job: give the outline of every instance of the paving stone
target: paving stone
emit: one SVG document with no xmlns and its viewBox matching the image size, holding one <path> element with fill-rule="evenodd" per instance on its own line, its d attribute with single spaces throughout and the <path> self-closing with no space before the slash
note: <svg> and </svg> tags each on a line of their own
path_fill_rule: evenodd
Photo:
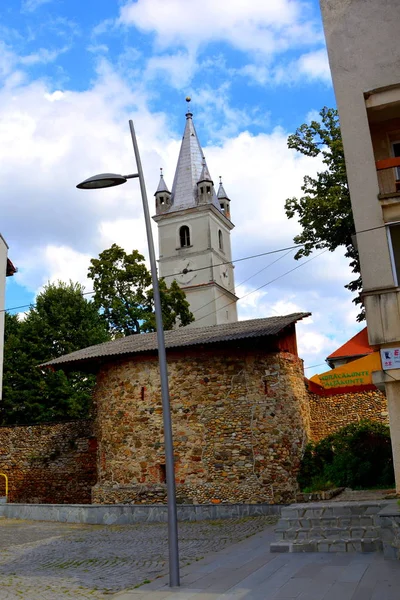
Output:
<svg viewBox="0 0 400 600">
<path fill-rule="evenodd" d="M 123 526 L 103 526 L 1 519 L 0 524 L 0 600 L 12 600 L 19 597 L 29 600 L 61 600 L 61 598 L 92 599 L 98 600 L 108 597 L 110 593 L 140 584 L 148 580 L 154 580 L 168 570 L 167 524 L 158 523 Z M 263 517 L 227 520 L 215 522 L 179 523 L 180 557 L 182 566 L 222 550 L 242 539 L 263 530 L 272 519 Z M 242 574 L 258 567 L 250 563 L 240 566 Z M 268 525 L 272 535 L 273 526 Z"/>
</svg>

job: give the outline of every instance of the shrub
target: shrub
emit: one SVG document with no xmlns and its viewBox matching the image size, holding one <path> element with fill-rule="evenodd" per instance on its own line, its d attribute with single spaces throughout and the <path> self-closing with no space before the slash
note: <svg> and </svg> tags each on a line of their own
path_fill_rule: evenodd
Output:
<svg viewBox="0 0 400 600">
<path fill-rule="evenodd" d="M 298 477 L 298 482 L 301 489 L 315 489 L 320 486 L 342 486 L 357 489 L 377 487 L 390 487 L 394 485 L 393 461 L 389 427 L 380 423 L 364 420 L 357 423 L 348 425 L 337 432 L 325 438 L 316 444 L 310 444 L 306 447 Z"/>
</svg>

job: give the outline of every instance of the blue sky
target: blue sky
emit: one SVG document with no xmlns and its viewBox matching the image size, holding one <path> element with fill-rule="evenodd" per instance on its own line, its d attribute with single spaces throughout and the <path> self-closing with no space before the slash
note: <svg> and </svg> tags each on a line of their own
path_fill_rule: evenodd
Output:
<svg viewBox="0 0 400 600">
<path fill-rule="evenodd" d="M 299 194 L 303 175 L 317 172 L 320 160 L 303 157 L 287 149 L 286 136 L 323 107 L 335 104 L 317 1 L 285 0 L 221 0 L 121 0 L 9 0 L 0 7 L 0 151 L 3 218 L 0 229 L 10 247 L 9 255 L 20 271 L 7 281 L 7 307 L 30 303 L 46 281 L 76 279 L 91 289 L 86 277 L 89 260 L 114 242 L 147 253 L 138 192 L 135 185 L 84 195 L 74 188 L 77 182 L 96 172 L 134 170 L 127 119 L 135 120 L 150 199 L 158 183 L 159 167 L 163 167 L 167 184 L 171 185 L 184 126 L 185 96 L 191 95 L 195 125 L 215 182 L 220 174 L 232 202 L 232 244 L 234 259 L 290 245 L 299 227 L 284 217 L 284 199 Z M 299 327 L 299 347 L 307 365 L 318 363 L 359 329 L 349 293 L 342 288 L 351 276 L 341 252 L 326 254 L 239 302 L 240 319 L 304 310 L 313 312 L 313 317 Z M 272 266 L 267 257 L 239 263 L 235 270 L 236 283 L 255 275 L 236 291 L 240 297 L 297 266 L 291 253 Z"/>
</svg>

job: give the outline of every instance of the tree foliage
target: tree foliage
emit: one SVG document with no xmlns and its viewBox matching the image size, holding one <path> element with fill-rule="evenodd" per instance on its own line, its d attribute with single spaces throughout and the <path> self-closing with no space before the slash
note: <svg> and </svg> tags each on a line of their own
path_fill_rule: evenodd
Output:
<svg viewBox="0 0 400 600">
<path fill-rule="evenodd" d="M 364 420 L 344 427 L 334 434 L 328 436 L 316 444 L 309 444 L 306 449 L 298 477 L 300 488 L 312 491 L 316 491 L 334 486 L 350 487 L 354 489 L 378 487 L 390 487 L 394 485 L 394 478 L 393 461 L 389 427 L 373 421 Z"/>
<path fill-rule="evenodd" d="M 296 150 L 306 156 L 316 157 L 321 155 L 325 170 L 318 173 L 316 177 L 304 176 L 302 188 L 303 196 L 299 198 L 290 198 L 286 200 L 285 209 L 288 219 L 297 216 L 303 231 L 294 238 L 295 243 L 303 246 L 295 255 L 296 259 L 310 255 L 313 250 L 326 248 L 332 251 L 339 247 L 345 247 L 345 256 L 349 259 L 351 269 L 358 277 L 344 286 L 352 292 L 359 292 L 362 287 L 358 254 L 352 242 L 352 236 L 355 231 L 350 199 L 338 113 L 335 109 L 324 107 L 320 112 L 320 121 L 313 120 L 310 124 L 303 123 L 288 139 L 288 147 Z M 356 320 L 361 321 L 366 318 L 362 308 Z M 359 293 L 353 301 L 357 304 L 362 304 Z"/>
<path fill-rule="evenodd" d="M 46 368 L 42 369 L 37 366 L 46 361 L 82 348 L 109 340 L 110 337 L 104 322 L 93 303 L 85 299 L 82 287 L 78 284 L 57 283 L 47 285 L 37 298 L 36 306 L 29 310 L 24 320 L 20 320 L 17 315 L 5 315 L 5 329 L 3 392 L 0 413 L 1 424 L 40 422 L 88 417 L 94 380 L 93 376 L 77 372 L 67 373 L 61 370 L 53 371 Z"/>
<path fill-rule="evenodd" d="M 119 245 L 114 244 L 109 248 L 100 253 L 99 258 L 91 260 L 91 264 L 87 276 L 93 280 L 94 294 L 94 304 L 108 324 L 110 332 L 114 335 L 131 335 L 155 330 L 155 321 L 153 291 L 151 287 L 151 275 L 144 263 L 144 258 L 136 249 L 128 255 Z M 178 320 L 181 326 L 187 325 L 194 320 L 184 293 L 175 281 L 168 287 L 163 279 L 159 283 L 163 317 L 164 329 L 172 329 Z"/>
</svg>

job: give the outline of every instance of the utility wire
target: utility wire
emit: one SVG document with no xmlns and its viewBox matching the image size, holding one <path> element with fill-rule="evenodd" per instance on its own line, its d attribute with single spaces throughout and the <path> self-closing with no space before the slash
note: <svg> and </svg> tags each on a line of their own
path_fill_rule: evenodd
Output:
<svg viewBox="0 0 400 600">
<path fill-rule="evenodd" d="M 222 266 L 227 264 L 231 264 L 251 259 L 273 254 L 283 252 L 287 250 L 290 250 L 304 246 L 305 245 L 294 245 L 292 246 L 278 249 L 261 253 L 260 254 L 252 255 L 229 261 L 222 262 L 212 265 L 201 267 L 194 269 L 185 269 L 181 272 L 167 275 L 163 275 L 163 278 L 172 277 L 182 274 L 185 274 L 189 272 L 195 272 L 207 269 L 214 267 Z"/>
<path fill-rule="evenodd" d="M 285 251 L 286 250 L 291 250 L 301 246 L 295 245 L 290 247 L 273 250 L 258 254 L 240 258 L 235 260 L 218 263 L 214 265 L 210 265 L 213 267 L 216 267 L 227 264 L 231 264 L 260 257 Z M 34 302 L 29 304 L 23 305 L 1 309 L 0 312 L 6 312 L 17 309 L 24 308 L 34 307 L 35 306 Z M 163 276 L 163 278 L 175 276 L 182 274 L 186 274 L 188 271 L 184 270 L 184 271 L 168 275 Z M 189 271 L 193 272 L 198 271 L 210 268 L 210 266 L 206 267 L 202 267 L 195 269 Z M 95 293 L 93 290 L 89 292 L 85 292 L 81 295 L 89 295 Z"/>
<path fill-rule="evenodd" d="M 325 248 L 325 250 L 306 261 L 301 263 L 297 266 L 290 270 L 273 279 L 253 290 L 242 296 L 238 298 L 238 301 L 242 300 L 252 294 L 264 288 L 287 275 L 300 268 L 306 264 L 314 260 L 329 250 Z M 217 310 L 215 310 L 208 313 L 199 318 L 195 320 L 197 322 L 217 312 Z M 224 305 L 218 309 L 219 311 L 235 302 L 237 300 L 233 300 Z M 199 309 L 203 308 L 207 305 L 205 305 Z"/>
<path fill-rule="evenodd" d="M 268 268 L 288 255 L 291 251 L 290 249 L 289 251 L 282 256 L 272 262 L 243 281 L 236 286 L 234 287 L 239 287 L 248 281 L 255 276 Z M 192 312 L 194 314 L 200 310 L 204 309 L 207 306 L 214 303 L 214 302 L 214 299 L 209 302 L 201 307 Z M 224 296 L 226 294 L 222 294 L 215 299 L 216 300 L 218 300 Z"/>
<path fill-rule="evenodd" d="M 279 249 L 245 257 L 231 261 L 222 262 L 211 266 L 215 267 L 227 264 L 230 264 L 264 256 L 294 249 L 300 246 L 297 245 L 293 246 Z M 280 276 L 272 281 L 257 289 L 250 292 L 241 298 L 239 300 L 254 292 L 284 276 L 289 273 L 299 268 L 303 265 L 324 253 L 329 250 L 327 249 L 322 252 L 304 263 L 302 263 L 290 271 Z M 29 304 L 13 307 L 9 307 L 4 309 L 0 309 L 0 313 L 18 309 L 23 308 L 35 307 L 34 302 Z M 197 269 L 193 269 L 193 271 L 197 271 L 210 268 L 210 266 L 202 267 Z M 176 273 L 172 275 L 163 276 L 165 277 L 175 276 L 186 272 L 184 270 L 180 273 Z M 90 295 L 96 292 L 93 291 L 85 292 L 81 295 Z"/>
</svg>

